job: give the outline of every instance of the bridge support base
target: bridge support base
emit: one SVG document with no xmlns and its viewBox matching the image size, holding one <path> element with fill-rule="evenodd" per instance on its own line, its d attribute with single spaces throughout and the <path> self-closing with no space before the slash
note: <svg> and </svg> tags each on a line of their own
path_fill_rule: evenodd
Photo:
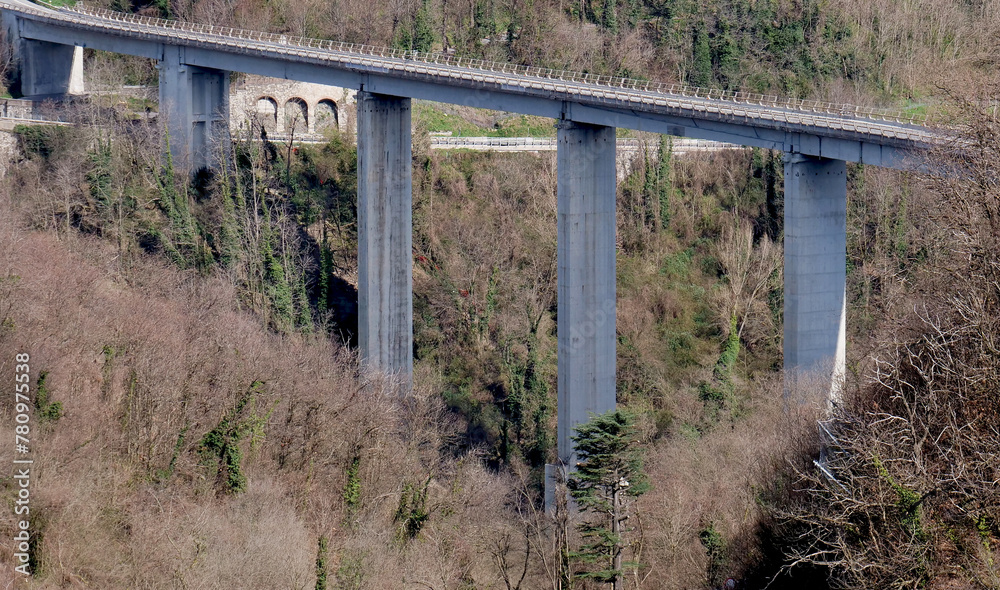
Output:
<svg viewBox="0 0 1000 590">
<path fill-rule="evenodd" d="M 784 346 L 785 394 L 800 403 L 808 398 L 837 404 L 845 371 L 846 313 L 846 165 L 844 161 L 804 156 L 800 154 L 786 154 L 784 162 L 785 195 L 784 200 Z"/>
<path fill-rule="evenodd" d="M 395 375 L 404 391 L 411 387 L 413 367 L 412 336 L 412 170 L 410 99 L 375 94 L 362 91 L 357 94 L 358 141 L 358 164 L 359 348 L 363 363 L 369 368 Z"/>
<path fill-rule="evenodd" d="M 159 110 L 161 120 L 166 122 L 167 139 L 175 168 L 190 171 L 216 167 L 224 160 L 229 148 L 229 72 L 189 66 L 184 63 L 184 47 L 164 46 L 163 57 L 159 64 Z"/>
<path fill-rule="evenodd" d="M 572 441 L 574 427 L 589 420 L 591 414 L 600 414 L 616 408 L 616 162 L 615 128 L 562 121 L 558 124 L 557 153 L 558 178 L 557 199 L 558 316 L 558 454 L 560 461 L 572 470 L 575 460 Z"/>
</svg>

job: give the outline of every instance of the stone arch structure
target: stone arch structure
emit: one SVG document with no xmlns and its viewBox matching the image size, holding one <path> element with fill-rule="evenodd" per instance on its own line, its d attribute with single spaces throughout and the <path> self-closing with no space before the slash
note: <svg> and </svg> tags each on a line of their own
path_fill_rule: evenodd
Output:
<svg viewBox="0 0 1000 590">
<path fill-rule="evenodd" d="M 257 99 L 255 106 L 255 116 L 258 123 L 262 125 L 264 129 L 273 134 L 277 130 L 278 124 L 278 104 L 276 100 L 269 96 L 262 96 Z"/>
<path fill-rule="evenodd" d="M 346 88 L 248 75 L 239 79 L 235 84 L 231 96 L 232 105 L 229 112 L 236 114 L 229 122 L 234 133 L 245 128 L 248 124 L 266 120 L 265 129 L 277 139 L 287 136 L 292 129 L 286 113 L 297 117 L 300 125 L 295 128 L 296 139 L 307 140 L 322 140 L 324 131 L 334 127 L 343 129 L 352 124 L 356 91 Z"/>
<path fill-rule="evenodd" d="M 330 128 L 339 128 L 339 115 L 337 103 L 333 100 L 328 98 L 323 98 L 316 103 L 314 121 L 315 132 L 319 133 Z"/>
<path fill-rule="evenodd" d="M 298 97 L 291 97 L 285 102 L 284 109 L 284 133 L 292 133 L 294 127 L 294 133 L 299 134 L 309 132 L 309 111 L 306 101 Z"/>
</svg>

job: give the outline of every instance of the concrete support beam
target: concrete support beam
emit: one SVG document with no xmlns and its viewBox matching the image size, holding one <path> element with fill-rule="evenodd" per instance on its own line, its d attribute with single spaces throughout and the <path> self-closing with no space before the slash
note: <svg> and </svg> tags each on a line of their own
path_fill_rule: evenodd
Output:
<svg viewBox="0 0 1000 590">
<path fill-rule="evenodd" d="M 784 168 L 785 193 L 784 198 L 784 367 L 786 374 L 786 395 L 803 402 L 803 396 L 815 397 L 819 393 L 830 403 L 838 403 L 845 369 L 846 315 L 846 162 L 786 153 Z"/>
<path fill-rule="evenodd" d="M 26 97 L 54 97 L 68 94 L 79 95 L 85 93 L 83 70 L 83 47 L 61 39 L 55 40 L 41 40 L 28 38 L 21 35 L 21 27 L 28 24 L 9 11 L 3 11 L 0 22 L 19 68 L 18 78 L 22 95 Z"/>
<path fill-rule="evenodd" d="M 557 153 L 558 179 L 557 198 L 558 320 L 558 453 L 560 461 L 571 469 L 576 462 L 571 439 L 574 427 L 589 420 L 591 413 L 599 414 L 616 408 L 616 157 L 615 128 L 563 121 L 558 124 Z"/>
<path fill-rule="evenodd" d="M 27 39 L 22 39 L 18 53 L 20 62 L 21 92 L 25 97 L 59 96 L 70 93 L 74 62 L 74 46 Z M 82 73 L 82 58 L 80 64 Z"/>
<path fill-rule="evenodd" d="M 368 368 L 395 375 L 406 391 L 411 386 L 413 369 L 412 302 L 412 185 L 411 110 L 410 99 L 359 91 L 357 95 L 358 142 L 358 165 L 359 347 L 363 362 Z"/>
<path fill-rule="evenodd" d="M 195 67 L 187 65 L 184 58 L 185 48 L 177 46 L 164 46 L 162 59 L 159 63 L 159 111 L 161 119 L 166 122 L 169 145 L 175 168 L 194 172 L 201 168 L 217 166 L 223 154 L 228 153 L 229 129 L 229 72 Z"/>
</svg>

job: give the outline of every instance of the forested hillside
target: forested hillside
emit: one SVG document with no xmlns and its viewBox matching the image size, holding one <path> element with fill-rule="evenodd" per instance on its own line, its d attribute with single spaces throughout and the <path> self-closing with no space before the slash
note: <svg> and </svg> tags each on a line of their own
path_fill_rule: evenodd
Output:
<svg viewBox="0 0 1000 590">
<path fill-rule="evenodd" d="M 351 132 L 333 133 L 320 145 L 271 143 L 254 132 L 234 138 L 226 167 L 190 177 L 161 156 L 157 125 L 131 118 L 111 96 L 72 106 L 78 127 L 17 127 L 17 160 L 0 184 L 0 374 L 11 383 L 16 352 L 31 352 L 37 436 L 30 588 L 603 588 L 586 513 L 546 514 L 542 508 L 542 466 L 554 460 L 556 369 L 555 157 L 539 155 L 430 151 L 426 131 L 449 120 L 419 106 L 413 140 L 415 393 L 400 400 L 388 384 L 363 380 L 356 364 L 356 153 Z M 113 6 L 167 17 L 422 49 L 445 50 L 506 61 L 931 111 L 965 135 L 965 152 L 932 154 L 925 176 L 849 165 L 848 252 L 848 374 L 843 405 L 831 417 L 782 399 L 781 355 L 783 167 L 780 153 L 751 149 L 678 157 L 667 137 L 637 135 L 645 144 L 618 189 L 618 401 L 624 411 L 619 436 L 636 476 L 625 533 L 602 542 L 623 547 L 625 588 L 716 588 L 731 576 L 745 588 L 1000 588 L 1000 492 L 997 340 L 1000 299 L 996 167 L 1000 160 L 996 73 L 1000 60 L 1000 4 L 918 0 L 909 3 L 793 2 L 447 2 L 201 2 Z M 96 54 L 87 63 L 103 82 L 156 81 L 152 64 Z M 13 400 L 0 400 L 0 432 L 14 438 Z M 4 475 L 0 493 L 13 506 L 17 483 Z M 6 538 L 16 529 L 11 509 L 0 516 Z M 4 552 L 0 575 L 13 579 L 13 560 Z M 815 469 L 822 445 L 827 474 Z"/>
</svg>

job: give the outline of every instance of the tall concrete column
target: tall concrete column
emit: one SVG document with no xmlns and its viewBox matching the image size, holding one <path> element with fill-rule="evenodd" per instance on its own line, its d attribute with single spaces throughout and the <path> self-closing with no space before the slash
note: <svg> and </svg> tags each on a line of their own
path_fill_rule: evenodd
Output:
<svg viewBox="0 0 1000 590">
<path fill-rule="evenodd" d="M 410 99 L 376 94 L 360 91 L 357 96 L 358 134 L 358 165 L 359 347 L 363 363 L 369 368 L 395 375 L 405 390 L 411 386 L 413 369 L 412 336 L 412 182 L 411 115 Z"/>
<path fill-rule="evenodd" d="M 786 154 L 784 161 L 785 197 L 784 202 L 784 367 L 786 374 L 786 395 L 793 395 L 799 400 L 810 393 L 824 394 L 830 402 L 837 403 L 845 371 L 846 311 L 846 165 L 844 161 L 804 156 L 800 154 Z"/>
<path fill-rule="evenodd" d="M 159 111 L 161 119 L 165 121 L 170 150 L 176 168 L 191 171 L 218 165 L 220 156 L 228 152 L 229 96 L 229 72 L 195 67 L 186 64 L 184 58 L 184 48 L 179 46 L 164 46 L 163 57 L 159 64 Z"/>
<path fill-rule="evenodd" d="M 557 199 L 558 315 L 558 453 L 560 461 L 571 469 L 576 461 L 571 438 L 574 427 L 589 420 L 591 414 L 601 414 L 616 407 L 616 187 L 615 128 L 563 121 L 558 124 L 557 153 L 558 178 Z"/>
</svg>

